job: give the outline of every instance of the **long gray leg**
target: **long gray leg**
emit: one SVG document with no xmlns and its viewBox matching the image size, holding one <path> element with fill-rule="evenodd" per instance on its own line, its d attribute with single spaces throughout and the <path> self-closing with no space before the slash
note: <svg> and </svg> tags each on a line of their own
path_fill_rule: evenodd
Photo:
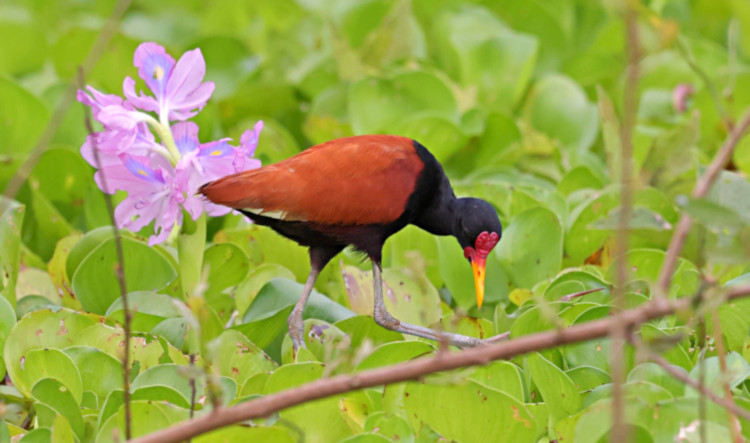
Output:
<svg viewBox="0 0 750 443">
<path fill-rule="evenodd" d="M 288 318 L 289 333 L 293 342 L 294 350 L 295 354 L 300 347 L 305 347 L 304 336 L 304 332 L 303 311 L 306 303 L 313 288 L 320 271 L 316 266 L 312 266 L 301 296 Z"/>
<path fill-rule="evenodd" d="M 436 331 L 432 329 L 406 323 L 394 318 L 388 313 L 383 299 L 382 278 L 382 272 L 380 264 L 376 261 L 372 260 L 373 266 L 374 288 L 374 320 L 380 325 L 388 329 L 433 340 L 440 342 L 444 342 L 461 348 L 476 346 L 483 342 L 480 339 L 448 332 Z"/>
<path fill-rule="evenodd" d="M 344 246 L 314 246 L 309 249 L 311 268 L 300 298 L 293 309 L 287 321 L 289 329 L 290 336 L 293 342 L 295 355 L 297 351 L 300 347 L 305 347 L 304 336 L 304 332 L 303 311 L 306 303 L 314 287 L 317 278 L 320 272 L 332 258 L 342 250 Z"/>
</svg>

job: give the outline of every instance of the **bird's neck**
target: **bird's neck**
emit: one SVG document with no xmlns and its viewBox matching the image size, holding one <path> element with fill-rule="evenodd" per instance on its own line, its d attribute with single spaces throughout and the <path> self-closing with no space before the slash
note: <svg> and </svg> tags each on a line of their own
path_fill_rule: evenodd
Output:
<svg viewBox="0 0 750 443">
<path fill-rule="evenodd" d="M 459 201 L 452 192 L 441 192 L 435 198 L 429 206 L 423 210 L 422 215 L 413 223 L 417 226 L 435 235 L 455 235 L 458 228 L 458 218 L 461 211 L 458 211 Z"/>
</svg>

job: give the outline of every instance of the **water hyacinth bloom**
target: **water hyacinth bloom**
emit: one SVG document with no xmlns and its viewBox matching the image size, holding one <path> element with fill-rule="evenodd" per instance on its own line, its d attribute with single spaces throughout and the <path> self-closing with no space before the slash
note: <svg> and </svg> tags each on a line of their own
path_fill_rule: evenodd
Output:
<svg viewBox="0 0 750 443">
<path fill-rule="evenodd" d="M 210 215 L 222 215 L 230 212 L 228 208 L 215 205 L 197 196 L 200 185 L 230 174 L 260 167 L 260 161 L 252 158 L 264 123 L 260 122 L 242 134 L 239 146 L 233 146 L 227 138 L 200 144 L 198 124 L 186 120 L 197 114 L 205 105 L 214 90 L 213 82 L 204 82 L 205 62 L 199 49 L 188 51 L 177 62 L 157 43 L 143 43 L 135 50 L 134 62 L 139 74 L 153 95 L 135 92 L 135 80 L 127 76 L 123 84 L 124 99 L 117 95 L 101 93 L 89 85 L 86 91 L 78 90 L 77 100 L 91 108 L 93 116 L 103 127 L 102 131 L 89 135 L 81 147 L 81 154 L 87 162 L 96 168 L 95 181 L 102 190 L 109 193 L 124 191 L 129 195 L 115 209 L 115 221 L 119 227 L 137 231 L 153 222 L 154 234 L 149 239 L 150 246 L 165 241 L 176 224 L 181 224 L 184 210 L 195 220 L 205 211 Z"/>
</svg>

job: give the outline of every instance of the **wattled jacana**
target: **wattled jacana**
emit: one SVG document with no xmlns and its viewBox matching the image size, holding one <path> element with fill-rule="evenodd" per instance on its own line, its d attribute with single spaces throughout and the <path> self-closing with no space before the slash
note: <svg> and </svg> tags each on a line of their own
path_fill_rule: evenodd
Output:
<svg viewBox="0 0 750 443">
<path fill-rule="evenodd" d="M 410 223 L 436 235 L 452 235 L 458 240 L 472 266 L 478 305 L 483 301 L 486 257 L 500 239 L 502 227 L 494 208 L 485 201 L 473 198 L 456 198 L 442 167 L 431 153 L 418 142 L 404 137 L 384 135 L 365 135 L 338 139 L 317 145 L 279 163 L 231 175 L 206 184 L 199 190 L 209 201 L 236 209 L 258 224 L 268 226 L 277 232 L 309 248 L 311 270 L 300 298 L 288 319 L 289 329 L 295 350 L 304 345 L 302 312 L 319 273 L 332 258 L 349 244 L 366 253 L 373 264 L 374 286 L 374 319 L 380 326 L 396 331 L 464 347 L 477 345 L 480 341 L 472 337 L 438 331 L 398 321 L 387 312 L 383 299 L 381 271 L 382 248 L 387 238 Z"/>
</svg>

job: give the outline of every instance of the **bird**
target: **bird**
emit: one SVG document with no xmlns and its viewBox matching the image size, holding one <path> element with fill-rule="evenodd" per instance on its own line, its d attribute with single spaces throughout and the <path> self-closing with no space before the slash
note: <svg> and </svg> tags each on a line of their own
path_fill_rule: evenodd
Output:
<svg viewBox="0 0 750 443">
<path fill-rule="evenodd" d="M 391 315 L 384 304 L 382 285 L 382 248 L 388 238 L 410 223 L 434 235 L 456 237 L 472 267 L 478 307 L 483 303 L 487 256 L 499 241 L 502 234 L 502 226 L 495 208 L 486 201 L 471 197 L 457 198 L 440 163 L 423 145 L 413 139 L 394 135 L 360 135 L 331 140 L 314 146 L 280 162 L 255 169 L 229 175 L 202 185 L 199 191 L 208 201 L 235 209 L 257 224 L 267 226 L 283 236 L 309 248 L 310 270 L 300 298 L 288 318 L 289 331 L 295 351 L 304 346 L 303 310 L 320 272 L 332 258 L 349 245 L 366 255 L 372 263 L 374 291 L 374 321 L 387 329 L 461 347 L 471 347 L 482 343 L 479 339 L 402 322 Z"/>
</svg>

